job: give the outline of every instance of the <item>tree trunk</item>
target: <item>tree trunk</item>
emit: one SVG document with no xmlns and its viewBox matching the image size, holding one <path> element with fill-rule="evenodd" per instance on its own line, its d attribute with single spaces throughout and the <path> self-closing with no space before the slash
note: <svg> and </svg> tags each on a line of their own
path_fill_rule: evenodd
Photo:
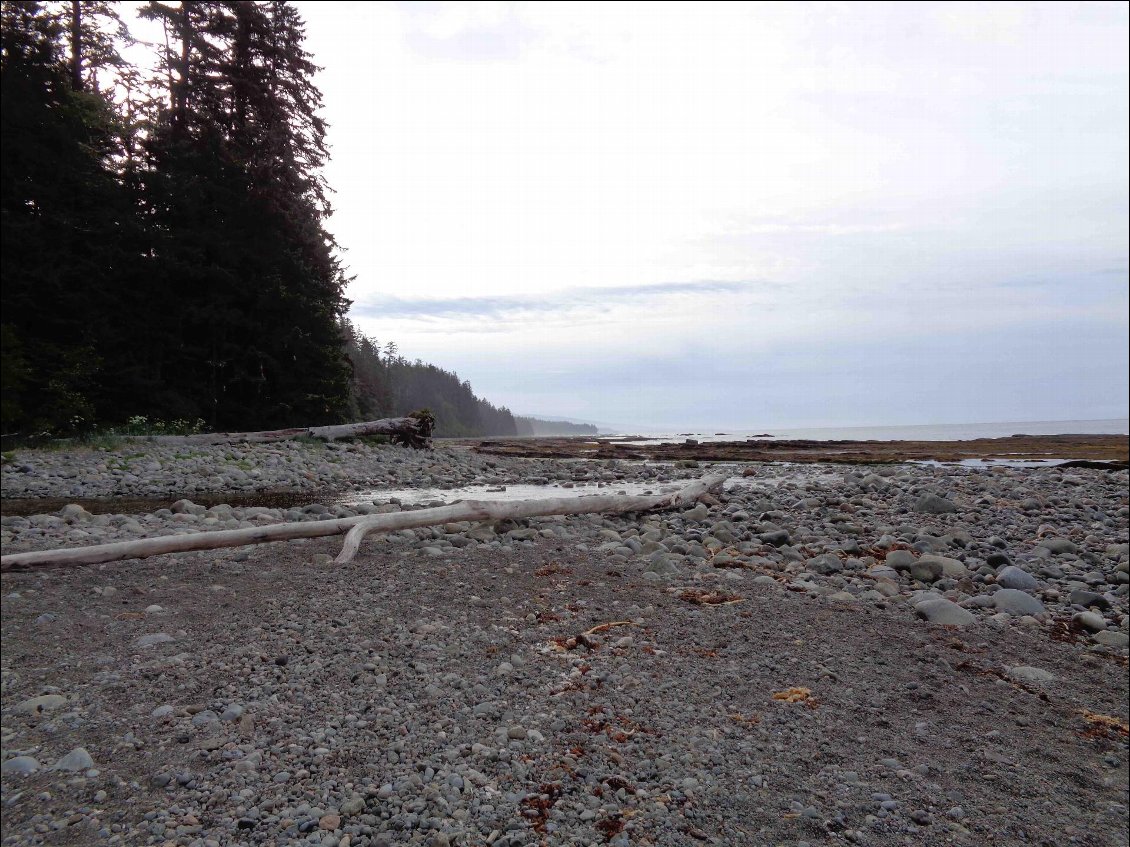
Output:
<svg viewBox="0 0 1130 847">
<path fill-rule="evenodd" d="M 0 571 L 23 570 L 38 566 L 88 565 L 172 553 L 224 548 L 295 539 L 348 534 L 337 562 L 348 562 L 355 556 L 365 535 L 372 532 L 385 532 L 462 521 L 494 521 L 552 515 L 643 512 L 688 506 L 714 491 L 719 491 L 727 478 L 726 474 L 714 474 L 692 483 L 672 494 L 652 495 L 608 495 L 516 501 L 465 501 L 442 507 L 403 512 L 321 521 L 290 523 L 245 529 L 165 536 L 85 547 L 12 554 L 0 557 Z"/>
<path fill-rule="evenodd" d="M 182 436 L 130 436 L 135 439 L 174 445 L 208 445 L 242 443 L 258 443 L 288 440 L 301 437 L 309 437 L 330 441 L 338 439 L 370 435 L 388 435 L 393 442 L 418 449 L 428 447 L 435 419 L 428 412 L 415 412 L 408 416 L 349 424 L 314 427 L 302 427 L 268 431 L 246 432 L 224 432 Z"/>
<path fill-rule="evenodd" d="M 71 58 L 70 69 L 72 90 L 77 91 L 83 90 L 82 66 L 81 21 L 81 0 L 72 0 L 71 9 Z"/>
</svg>

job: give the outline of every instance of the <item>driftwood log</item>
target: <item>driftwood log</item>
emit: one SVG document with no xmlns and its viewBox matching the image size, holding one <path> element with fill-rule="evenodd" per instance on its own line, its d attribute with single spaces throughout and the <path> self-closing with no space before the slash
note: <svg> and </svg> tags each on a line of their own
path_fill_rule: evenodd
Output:
<svg viewBox="0 0 1130 847">
<path fill-rule="evenodd" d="M 349 424 L 312 427 L 301 427 L 267 431 L 247 432 L 223 432 L 181 436 L 131 436 L 139 440 L 178 445 L 210 445 L 244 443 L 258 443 L 288 440 L 304 436 L 329 441 L 345 438 L 374 435 L 388 435 L 393 443 L 420 449 L 429 446 L 435 420 L 430 411 L 422 410 L 404 417 L 385 419 Z"/>
<path fill-rule="evenodd" d="M 243 529 L 173 535 L 84 547 L 11 554 L 0 557 L 0 571 L 23 570 L 38 567 L 94 564 L 173 553 L 252 545 L 262 543 L 346 534 L 346 539 L 336 562 L 345 563 L 354 558 L 366 534 L 465 521 L 494 521 L 553 515 L 644 512 L 689 506 L 721 488 L 728 476 L 714 473 L 673 493 L 656 495 L 601 495 L 516 501 L 464 501 L 440 507 L 393 513 L 329 520 L 288 523 Z"/>
</svg>

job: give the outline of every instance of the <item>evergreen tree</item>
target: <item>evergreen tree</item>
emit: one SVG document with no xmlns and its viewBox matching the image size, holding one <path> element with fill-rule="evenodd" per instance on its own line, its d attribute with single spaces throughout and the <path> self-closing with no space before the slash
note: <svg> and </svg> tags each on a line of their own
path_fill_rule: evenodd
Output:
<svg viewBox="0 0 1130 847">
<path fill-rule="evenodd" d="M 347 409 L 349 373 L 338 324 L 347 306 L 343 293 L 346 281 L 323 223 L 330 213 L 320 169 L 326 158 L 325 126 L 316 114 L 322 100 L 311 79 L 316 68 L 302 49 L 302 22 L 288 3 L 185 2 L 176 7 L 152 1 L 145 13 L 162 21 L 171 37 L 161 59 L 170 97 L 148 146 L 154 166 L 148 177 L 147 198 L 153 212 L 159 273 L 175 292 L 180 309 L 166 321 L 163 335 L 177 342 L 163 353 L 162 381 L 168 388 L 167 402 L 179 404 L 182 416 L 203 415 L 215 426 L 263 427 L 340 421 Z"/>
<path fill-rule="evenodd" d="M 4 431 L 81 428 L 94 420 L 103 372 L 102 348 L 106 333 L 106 294 L 129 261 L 128 246 L 132 211 L 111 166 L 118 151 L 114 114 L 103 97 L 83 91 L 75 67 L 96 75 L 109 60 L 105 54 L 92 52 L 83 66 L 81 41 L 67 49 L 66 39 L 75 32 L 60 11 L 37 2 L 4 2 L 0 8 L 0 85 L 3 101 L 0 152 L 0 204 L 4 250 L 2 298 L 4 385 Z"/>
<path fill-rule="evenodd" d="M 313 61 L 303 47 L 303 22 L 289 2 L 149 1 L 142 14 L 161 22 L 166 36 L 151 76 L 123 61 L 122 50 L 131 40 L 111 2 L 2 2 L 3 171 L 0 186 L 4 246 L 2 324 L 3 431 L 74 431 L 96 421 L 112 424 L 139 413 L 154 418 L 204 418 L 216 428 L 253 429 L 405 414 L 426 407 L 434 409 L 444 435 L 515 434 L 513 415 L 482 400 L 455 373 L 401 356 L 395 343 L 365 338 L 344 319 L 346 278 L 324 223 L 332 212 L 321 171 L 328 155 Z"/>
</svg>

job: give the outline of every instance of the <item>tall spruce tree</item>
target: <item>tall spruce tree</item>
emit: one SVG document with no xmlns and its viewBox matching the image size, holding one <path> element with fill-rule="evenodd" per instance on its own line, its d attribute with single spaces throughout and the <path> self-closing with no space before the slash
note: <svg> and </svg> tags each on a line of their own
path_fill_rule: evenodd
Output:
<svg viewBox="0 0 1130 847">
<path fill-rule="evenodd" d="M 86 19 L 72 24 L 59 4 L 4 2 L 0 8 L 0 86 L 3 100 L 0 157 L 0 205 L 3 246 L 2 327 L 3 354 L 4 432 L 62 431 L 80 429 L 94 422 L 105 373 L 103 347 L 109 331 L 106 309 L 123 270 L 129 266 L 133 210 L 114 173 L 113 163 L 119 151 L 114 111 L 103 97 L 87 91 L 87 83 L 117 57 L 94 32 L 106 16 L 101 4 L 92 4 Z"/>
<path fill-rule="evenodd" d="M 215 426 L 274 426 L 335 421 L 344 416 L 348 406 L 349 374 L 338 323 L 348 304 L 343 295 L 345 278 L 323 223 L 331 211 L 319 171 L 326 158 L 325 127 L 317 114 L 322 99 L 311 78 L 316 70 L 303 48 L 303 25 L 295 9 L 285 2 L 185 2 L 176 6 L 151 1 L 144 13 L 163 22 L 169 40 L 160 60 L 169 98 L 149 139 L 148 152 L 153 164 L 146 182 L 146 200 L 152 216 L 157 273 L 177 310 L 161 316 L 157 356 L 169 414 L 204 417 Z"/>
</svg>

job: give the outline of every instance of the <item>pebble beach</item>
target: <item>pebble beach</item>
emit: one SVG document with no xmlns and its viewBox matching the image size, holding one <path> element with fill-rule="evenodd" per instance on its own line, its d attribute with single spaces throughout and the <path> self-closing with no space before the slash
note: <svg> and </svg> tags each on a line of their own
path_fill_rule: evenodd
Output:
<svg viewBox="0 0 1130 847">
<path fill-rule="evenodd" d="M 461 444 L 417 452 L 390 446 L 306 443 L 180 448 L 138 442 L 115 450 L 17 451 L 2 469 L 5 502 L 44 501 L 55 508 L 3 516 L 0 529 L 4 553 L 416 509 L 430 504 L 387 492 L 425 489 L 444 502 L 444 490 L 543 488 L 546 494 L 670 492 L 711 472 L 730 476 L 720 496 L 679 511 L 440 525 L 368 538 L 353 563 L 333 565 L 340 537 L 2 574 L 2 792 L 3 844 L 347 845 L 1018 844 L 1122 845 L 1127 839 L 1127 670 L 1130 514 L 1126 470 L 1013 466 L 785 464 L 549 459 L 483 455 Z M 152 500 L 147 509 L 114 511 L 112 497 Z M 246 505 L 262 492 L 287 493 L 286 504 Z"/>
</svg>

